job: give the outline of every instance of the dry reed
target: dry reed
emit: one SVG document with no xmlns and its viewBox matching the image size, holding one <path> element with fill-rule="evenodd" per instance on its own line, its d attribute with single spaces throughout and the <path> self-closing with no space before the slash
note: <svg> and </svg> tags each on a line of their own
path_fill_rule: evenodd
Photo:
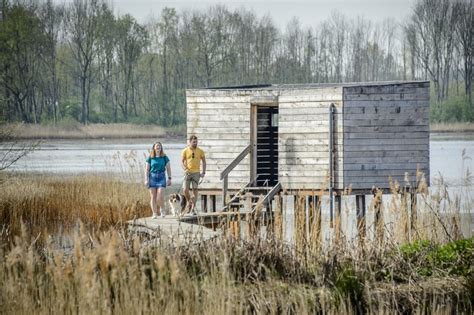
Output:
<svg viewBox="0 0 474 315">
<path fill-rule="evenodd" d="M 2 124 L 0 128 L 10 129 L 13 128 L 17 131 L 13 138 L 20 139 L 100 139 L 105 138 L 109 139 L 132 138 L 152 138 L 175 137 L 182 137 L 185 133 L 185 128 L 176 128 L 172 129 L 154 125 L 113 124 L 96 124 L 82 125 L 78 123 L 72 123 L 62 126 L 51 126 L 31 124 Z"/>
<path fill-rule="evenodd" d="M 402 222 L 411 219 L 411 200 L 398 183 L 393 183 L 391 207 L 383 209 L 383 244 L 369 232 L 363 250 L 354 244 L 348 232 L 342 235 L 344 241 L 336 242 L 332 238 L 326 247 L 314 246 L 320 239 L 316 232 L 319 227 L 317 215 L 321 206 L 322 195 L 317 203 L 309 203 L 304 196 L 297 196 L 295 208 L 296 235 L 294 245 L 280 241 L 281 236 L 268 239 L 260 237 L 259 227 L 265 223 L 257 216 L 249 218 L 249 239 L 240 241 L 230 237 L 208 242 L 188 242 L 177 248 L 162 246 L 148 248 L 140 237 L 129 234 L 121 223 L 136 216 L 149 215 L 148 196 L 142 185 L 93 176 L 54 178 L 37 175 L 24 175 L 3 179 L 0 206 L 1 239 L 0 254 L 0 309 L 6 313 L 99 313 L 234 314 L 239 313 L 274 314 L 285 313 L 296 314 L 317 313 L 340 314 L 367 313 L 470 313 L 474 310 L 469 288 L 474 286 L 474 269 L 467 273 L 465 268 L 473 269 L 474 239 L 459 244 L 467 246 L 459 257 L 439 265 L 430 262 L 439 245 L 463 238 L 457 219 L 453 220 L 461 205 L 451 192 L 441 187 L 429 195 L 423 185 L 419 185 L 418 216 L 415 222 Z M 415 231 L 420 239 L 432 239 L 433 242 L 405 246 L 407 226 L 409 234 Z M 55 233 L 69 233 L 71 247 L 60 247 L 54 240 Z M 275 236 L 279 234 L 278 216 L 287 209 L 277 209 Z M 344 200 L 344 212 L 354 211 L 350 201 Z M 375 213 L 376 202 L 372 202 L 368 213 Z M 276 202 L 277 208 L 286 203 Z"/>
</svg>

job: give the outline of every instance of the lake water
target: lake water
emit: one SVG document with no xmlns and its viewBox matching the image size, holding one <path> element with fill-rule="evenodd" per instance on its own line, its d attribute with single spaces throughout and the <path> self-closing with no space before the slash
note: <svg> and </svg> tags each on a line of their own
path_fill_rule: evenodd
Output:
<svg viewBox="0 0 474 315">
<path fill-rule="evenodd" d="M 87 140 L 43 141 L 38 149 L 31 154 L 23 158 L 11 167 L 11 171 L 65 174 L 109 173 L 117 175 L 123 175 L 126 180 L 133 178 L 140 182 L 143 178 L 145 158 L 154 140 L 150 139 L 125 139 L 123 140 Z M 442 178 L 452 192 L 462 192 L 471 196 L 474 191 L 474 180 L 470 183 L 466 182 L 467 174 L 474 169 L 474 135 L 458 135 L 432 134 L 430 140 L 430 165 L 432 190 Z M 180 143 L 175 141 L 171 143 L 163 143 L 164 149 L 171 161 L 172 174 L 177 184 L 184 173 L 180 166 L 180 154 L 185 145 L 184 141 Z M 285 227 L 287 239 L 291 241 L 294 217 L 292 199 L 290 198 L 287 204 L 287 209 Z M 351 210 L 348 215 L 343 217 L 343 224 L 349 227 L 348 236 L 355 236 L 355 214 Z M 474 210 L 461 206 L 468 216 L 464 231 L 472 236 Z M 328 225 L 329 219 L 328 202 L 327 198 L 323 198 L 323 225 Z M 349 199 L 348 208 L 354 209 L 355 197 L 344 197 Z M 0 146 L 0 151 L 5 150 L 8 146 L 4 144 Z M 461 198 L 461 204 L 466 199 L 470 200 L 470 198 Z M 367 206 L 372 198 L 368 197 Z M 389 198 L 384 198 L 385 205 Z M 370 224 L 370 217 L 368 217 L 368 227 Z"/>
<path fill-rule="evenodd" d="M 146 155 L 154 139 L 125 139 L 123 140 L 55 140 L 43 141 L 38 149 L 31 154 L 25 157 L 12 166 L 11 170 L 18 171 L 55 173 L 113 173 L 136 174 L 137 178 L 142 177 Z M 437 182 L 441 175 L 450 186 L 463 185 L 463 180 L 466 176 L 466 172 L 474 170 L 474 137 L 470 135 L 450 135 L 436 134 L 431 136 L 430 147 L 430 160 L 431 180 L 432 184 Z M 164 143 L 164 148 L 171 161 L 171 166 L 174 178 L 182 178 L 183 172 L 180 166 L 180 154 L 185 145 L 184 141 L 180 143 Z M 5 150 L 6 145 L 1 145 L 0 150 Z"/>
</svg>

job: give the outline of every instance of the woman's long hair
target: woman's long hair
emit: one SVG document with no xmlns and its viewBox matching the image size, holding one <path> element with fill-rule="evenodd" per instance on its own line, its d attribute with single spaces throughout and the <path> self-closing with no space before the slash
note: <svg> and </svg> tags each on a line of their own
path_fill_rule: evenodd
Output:
<svg viewBox="0 0 474 315">
<path fill-rule="evenodd" d="M 160 155 L 160 157 L 163 157 L 165 155 L 162 143 L 160 142 L 155 142 L 152 146 L 152 148 L 150 152 L 150 156 L 151 158 L 155 158 L 156 156 L 156 152 L 154 148 L 156 144 L 159 144 L 161 148 Z"/>
</svg>

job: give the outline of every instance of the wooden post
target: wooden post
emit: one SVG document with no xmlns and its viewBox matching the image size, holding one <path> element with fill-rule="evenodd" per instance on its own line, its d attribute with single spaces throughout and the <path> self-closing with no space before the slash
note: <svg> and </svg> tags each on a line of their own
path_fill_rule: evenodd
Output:
<svg viewBox="0 0 474 315">
<path fill-rule="evenodd" d="M 338 194 L 338 195 L 335 196 L 335 201 L 334 199 L 335 205 L 335 235 L 336 243 L 338 243 L 340 242 L 341 234 L 341 225 L 342 227 L 341 221 L 342 201 L 342 196 Z"/>
<path fill-rule="evenodd" d="M 275 210 L 274 215 L 275 213 L 274 220 L 274 228 L 275 238 L 279 240 L 283 240 L 283 226 L 284 222 L 282 204 L 282 196 L 279 194 L 275 196 Z"/>
<path fill-rule="evenodd" d="M 216 212 L 216 195 L 210 195 L 210 200 L 211 212 Z"/>
<path fill-rule="evenodd" d="M 402 226 L 402 233 L 403 241 L 405 242 L 409 242 L 410 240 L 409 231 L 410 231 L 409 227 L 408 200 L 407 202 L 408 193 L 406 189 L 407 188 L 402 188 L 400 194 L 401 198 L 400 207 L 400 213 L 401 217 L 400 219 Z"/>
<path fill-rule="evenodd" d="M 361 245 L 363 245 L 365 241 L 366 233 L 366 223 L 365 216 L 366 212 L 365 205 L 365 195 L 356 195 L 356 208 L 357 224 L 359 240 Z"/>
<path fill-rule="evenodd" d="M 208 212 L 207 203 L 207 197 L 209 196 L 205 195 L 201 195 L 201 212 L 204 213 Z"/>
<path fill-rule="evenodd" d="M 294 195 L 294 228 L 295 244 L 297 252 L 301 254 L 306 254 L 306 247 L 307 243 L 306 232 L 306 227 L 305 204 L 305 200 L 304 196 L 300 196 Z"/>
<path fill-rule="evenodd" d="M 223 180 L 223 194 L 222 198 L 224 199 L 222 199 L 223 207 L 227 206 L 226 205 L 226 198 L 228 187 L 228 176 L 225 176 Z"/>
<path fill-rule="evenodd" d="M 322 216 L 320 202 L 320 197 L 316 195 L 310 196 L 310 202 L 308 203 L 309 207 L 309 233 L 310 247 L 313 254 L 321 249 L 322 241 Z"/>
<path fill-rule="evenodd" d="M 273 200 L 274 200 L 279 197 L 277 196 L 276 195 L 273 199 L 268 201 L 266 215 L 267 216 L 266 220 L 267 222 L 266 227 L 267 235 L 267 239 L 270 239 L 274 237 L 275 227 L 275 215 L 273 211 Z"/>
<path fill-rule="evenodd" d="M 373 192 L 374 199 L 373 203 L 374 207 L 374 218 L 375 236 L 377 243 L 380 247 L 383 243 L 383 239 L 384 235 L 383 230 L 383 221 L 381 208 L 382 206 L 382 199 L 383 191 L 382 191 L 378 189 L 374 189 Z"/>
<path fill-rule="evenodd" d="M 410 195 L 411 202 L 410 204 L 411 212 L 410 229 L 411 237 L 411 241 L 417 240 L 418 239 L 417 222 L 417 193 L 413 191 Z"/>
</svg>

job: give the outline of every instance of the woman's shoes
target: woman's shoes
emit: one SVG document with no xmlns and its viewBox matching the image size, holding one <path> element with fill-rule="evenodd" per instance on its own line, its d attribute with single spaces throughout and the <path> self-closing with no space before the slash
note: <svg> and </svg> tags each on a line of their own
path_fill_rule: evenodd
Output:
<svg viewBox="0 0 474 315">
<path fill-rule="evenodd" d="M 154 213 L 151 218 L 152 219 L 158 219 L 158 215 Z"/>
</svg>

